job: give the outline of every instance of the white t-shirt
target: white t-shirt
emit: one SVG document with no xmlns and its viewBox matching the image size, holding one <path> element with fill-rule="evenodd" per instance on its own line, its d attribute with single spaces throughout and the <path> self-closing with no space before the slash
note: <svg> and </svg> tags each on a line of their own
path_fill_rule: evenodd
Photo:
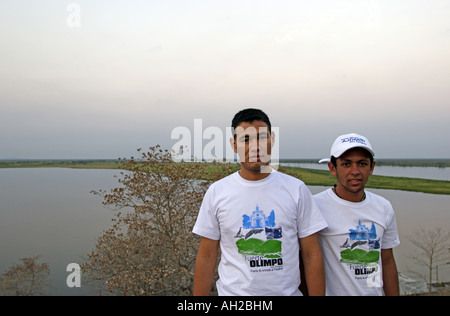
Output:
<svg viewBox="0 0 450 316">
<path fill-rule="evenodd" d="M 268 177 L 259 181 L 247 181 L 237 172 L 211 185 L 204 198 L 193 233 L 209 239 L 219 240 L 222 254 L 219 266 L 219 277 L 217 288 L 220 296 L 285 296 L 302 295 L 298 289 L 300 284 L 299 261 L 299 239 L 312 235 L 327 226 L 325 221 L 314 201 L 309 190 L 302 181 L 274 170 Z"/>
<path fill-rule="evenodd" d="M 375 194 L 366 191 L 366 199 L 359 203 L 350 202 L 339 198 L 331 188 L 314 196 L 314 199 L 321 210 L 329 226 L 318 234 L 323 252 L 326 282 L 326 295 L 337 296 L 376 296 L 383 295 L 382 288 L 383 284 L 382 278 L 381 249 L 390 249 L 396 247 L 400 243 L 398 235 L 395 214 L 390 202 Z"/>
</svg>

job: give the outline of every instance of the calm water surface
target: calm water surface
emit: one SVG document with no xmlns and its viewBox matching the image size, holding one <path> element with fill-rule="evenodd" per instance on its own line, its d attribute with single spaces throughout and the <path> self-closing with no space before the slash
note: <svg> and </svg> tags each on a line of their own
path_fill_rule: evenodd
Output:
<svg viewBox="0 0 450 316">
<path fill-rule="evenodd" d="M 66 285 L 66 279 L 69 274 L 65 269 L 70 262 L 83 263 L 83 257 L 95 247 L 96 241 L 103 230 L 109 228 L 114 211 L 101 205 L 102 199 L 89 193 L 93 189 L 109 189 L 119 185 L 114 177 L 120 173 L 115 170 L 90 170 L 46 168 L 44 169 L 0 169 L 0 274 L 21 258 L 37 255 L 41 255 L 41 262 L 49 263 L 54 287 L 49 293 L 53 295 L 90 295 L 95 293 L 82 283 L 82 289 L 69 289 Z M 414 265 L 408 257 L 414 253 L 414 248 L 405 237 L 411 234 L 415 228 L 422 227 L 428 229 L 438 227 L 450 229 L 450 196 L 435 195 L 387 190 L 373 190 L 369 190 L 390 200 L 396 212 L 398 227 L 402 244 L 395 251 L 399 270 L 405 273 L 426 272 Z M 441 280 L 450 281 L 450 265 L 439 268 L 439 276 Z M 310 187 L 313 194 L 323 191 L 326 187 Z"/>
<path fill-rule="evenodd" d="M 46 168 L 44 169 L 0 169 L 0 273 L 4 272 L 8 267 L 22 258 L 38 255 L 42 256 L 40 261 L 49 263 L 54 287 L 50 294 L 75 295 L 89 294 L 85 288 L 77 289 L 69 289 L 66 285 L 66 279 L 69 274 L 66 270 L 68 263 L 83 263 L 82 257 L 92 250 L 100 233 L 111 225 L 112 211 L 101 204 L 102 198 L 90 194 L 90 190 L 96 189 L 108 189 L 116 186 L 117 180 L 113 177 L 119 171 L 105 170 L 89 170 Z"/>
</svg>

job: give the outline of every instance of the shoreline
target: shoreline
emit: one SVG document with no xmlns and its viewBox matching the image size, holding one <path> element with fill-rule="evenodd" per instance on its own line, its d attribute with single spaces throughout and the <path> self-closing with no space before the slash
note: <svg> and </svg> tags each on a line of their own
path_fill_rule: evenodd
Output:
<svg viewBox="0 0 450 316">
<path fill-rule="evenodd" d="M 101 168 L 112 169 L 120 163 L 120 159 L 0 159 L 0 168 L 23 168 L 34 167 L 38 168 L 43 167 L 51 167 L 60 166 L 78 168 L 84 167 L 87 168 L 96 168 L 96 164 Z M 377 166 L 408 167 L 450 168 L 450 159 L 376 159 Z M 280 159 L 279 163 L 317 164 L 319 159 Z"/>
<path fill-rule="evenodd" d="M 417 178 L 398 177 L 382 176 L 374 175 L 369 178 L 366 188 L 396 190 L 425 193 L 429 194 L 450 195 L 450 181 L 421 179 Z M 59 168 L 82 169 L 122 169 L 120 160 L 109 160 L 106 159 L 102 160 L 20 160 L 0 161 L 0 169 L 25 168 Z M 283 172 L 302 180 L 305 184 L 315 186 L 333 186 L 336 180 L 328 171 L 322 170 L 280 166 L 278 171 Z M 239 170 L 239 165 L 235 163 L 232 170 Z M 210 168 L 214 168 L 214 163 L 204 164 Z"/>
</svg>

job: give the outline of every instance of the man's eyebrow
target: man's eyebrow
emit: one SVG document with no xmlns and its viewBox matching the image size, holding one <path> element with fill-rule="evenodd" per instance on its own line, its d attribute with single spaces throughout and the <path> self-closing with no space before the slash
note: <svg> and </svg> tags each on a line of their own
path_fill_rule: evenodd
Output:
<svg viewBox="0 0 450 316">
<path fill-rule="evenodd" d="M 370 161 L 370 159 L 369 158 L 365 158 L 357 161 L 354 161 L 350 159 L 340 159 L 344 162 L 355 162 L 357 163 Z"/>
</svg>

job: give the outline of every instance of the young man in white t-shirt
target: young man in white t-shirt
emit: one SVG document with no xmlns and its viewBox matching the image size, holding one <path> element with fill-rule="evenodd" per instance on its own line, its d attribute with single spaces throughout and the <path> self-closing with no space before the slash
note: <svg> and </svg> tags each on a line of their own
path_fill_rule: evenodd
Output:
<svg viewBox="0 0 450 316">
<path fill-rule="evenodd" d="M 197 258 L 194 279 L 194 295 L 206 296 L 210 294 L 217 262 L 219 245 L 221 250 L 221 260 L 219 266 L 218 294 L 222 296 L 261 296 L 302 295 L 298 289 L 300 283 L 299 258 L 298 253 L 301 245 L 309 293 L 313 295 L 325 295 L 323 260 L 317 233 L 327 226 L 307 187 L 299 180 L 271 169 L 269 163 L 274 137 L 269 119 L 265 113 L 256 109 L 247 109 L 237 113 L 233 120 L 234 136 L 230 141 L 235 152 L 239 155 L 241 167 L 239 171 L 211 185 L 204 198 L 193 233 L 202 236 Z"/>
<path fill-rule="evenodd" d="M 331 149 L 331 159 L 324 159 L 320 162 L 328 161 L 328 166 L 331 172 L 337 179 L 337 185 L 313 197 L 320 208 L 329 226 L 318 234 L 323 252 L 326 278 L 326 294 L 334 296 L 354 295 L 375 296 L 383 295 L 383 288 L 385 295 L 399 296 L 399 288 L 397 270 L 392 248 L 400 244 L 394 212 L 390 202 L 379 196 L 365 190 L 365 186 L 375 167 L 374 152 L 367 138 L 356 134 L 347 134 L 337 138 Z"/>
</svg>

